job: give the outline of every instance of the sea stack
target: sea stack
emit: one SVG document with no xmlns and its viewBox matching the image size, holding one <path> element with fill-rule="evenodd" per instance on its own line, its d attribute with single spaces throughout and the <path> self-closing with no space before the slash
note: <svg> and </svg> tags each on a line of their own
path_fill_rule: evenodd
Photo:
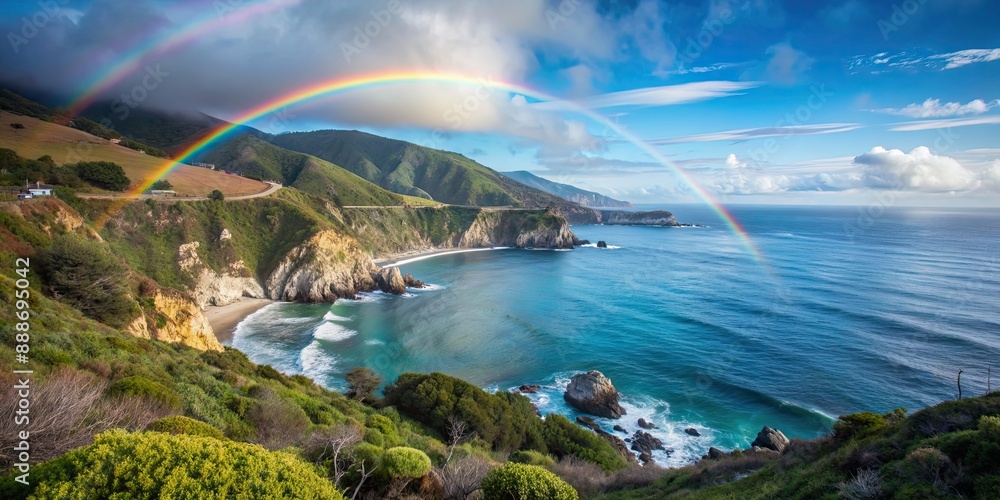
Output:
<svg viewBox="0 0 1000 500">
<path fill-rule="evenodd" d="M 604 374 L 596 370 L 573 376 L 564 394 L 564 399 L 572 406 L 584 412 L 601 417 L 617 419 L 627 412 L 619 405 L 619 395 L 612 383 Z"/>
<path fill-rule="evenodd" d="M 752 443 L 751 446 L 758 447 L 775 451 L 782 452 L 789 443 L 788 438 L 779 430 L 765 426 L 758 434 L 756 438 Z"/>
</svg>

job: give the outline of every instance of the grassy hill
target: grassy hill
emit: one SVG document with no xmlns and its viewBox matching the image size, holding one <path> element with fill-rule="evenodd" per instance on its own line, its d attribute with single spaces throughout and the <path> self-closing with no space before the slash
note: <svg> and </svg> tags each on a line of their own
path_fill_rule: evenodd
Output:
<svg viewBox="0 0 1000 500">
<path fill-rule="evenodd" d="M 80 161 L 108 161 L 120 165 L 135 185 L 148 178 L 161 168 L 166 160 L 141 153 L 79 130 L 34 118 L 3 112 L 0 116 L 0 122 L 21 123 L 25 128 L 16 129 L 6 124 L 0 128 L 0 146 L 16 151 L 22 157 L 33 159 L 48 155 L 58 164 L 73 163 Z M 227 195 L 258 193 L 267 189 L 267 185 L 258 181 L 203 168 L 181 165 L 173 170 L 166 178 L 179 194 L 204 196 L 216 189 Z"/>
<path fill-rule="evenodd" d="M 393 192 L 428 198 L 451 204 L 491 206 L 520 206 L 524 204 L 504 189 L 497 173 L 461 155 L 422 147 L 409 143 L 355 131 L 324 130 L 320 131 L 283 134 L 269 138 L 272 143 L 285 148 L 314 155 L 338 165 Z"/>
<path fill-rule="evenodd" d="M 139 107 L 130 110 L 127 118 L 122 120 L 112 112 L 112 106 L 107 102 L 95 104 L 84 111 L 84 115 L 95 121 L 109 120 L 114 123 L 117 131 L 137 141 L 148 144 L 172 153 L 177 153 L 193 141 L 220 126 L 228 124 L 228 122 L 205 114 L 193 112 L 185 113 L 172 113 L 156 110 L 150 110 Z M 249 133 L 260 135 L 264 134 L 250 127 L 240 127 L 236 129 L 235 133 Z"/>
<path fill-rule="evenodd" d="M 281 148 L 264 141 L 251 134 L 240 134 L 199 157 L 200 161 L 216 164 L 220 168 L 263 179 L 275 179 L 308 193 L 325 197 L 342 206 L 371 206 L 422 205 L 431 204 L 428 200 L 400 195 L 386 190 L 348 171 L 321 159 L 305 154 Z"/>
</svg>

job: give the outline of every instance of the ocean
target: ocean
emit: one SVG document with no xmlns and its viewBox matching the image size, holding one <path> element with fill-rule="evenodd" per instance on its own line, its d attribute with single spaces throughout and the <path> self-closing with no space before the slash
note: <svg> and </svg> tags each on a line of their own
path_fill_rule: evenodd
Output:
<svg viewBox="0 0 1000 500">
<path fill-rule="evenodd" d="M 957 397 L 956 374 L 961 368 L 963 395 L 984 394 L 990 365 L 997 371 L 991 388 L 1000 388 L 1000 211 L 967 209 L 747 206 L 729 207 L 759 251 L 759 258 L 706 206 L 680 205 L 660 208 L 672 210 L 679 221 L 707 226 L 678 228 L 599 226 L 573 226 L 579 238 L 607 241 L 609 248 L 584 247 L 569 251 L 501 250 L 447 255 L 401 265 L 401 269 L 432 285 L 400 297 L 377 293 L 330 305 L 274 304 L 256 312 L 240 324 L 231 343 L 257 363 L 268 363 L 287 373 L 303 373 L 334 389 L 344 389 L 343 375 L 354 366 L 368 366 L 389 382 L 403 372 L 443 372 L 495 391 L 539 383 L 544 389 L 531 397 L 543 413 L 576 414 L 560 396 L 571 375 L 599 369 L 617 386 L 628 414 L 619 421 L 596 419 L 609 430 L 617 422 L 633 433 L 640 416 L 660 427 L 652 432 L 674 450 L 653 457 L 665 466 L 690 464 L 713 446 L 723 449 L 747 447 L 764 424 L 779 429 L 791 438 L 814 438 L 828 433 L 837 415 L 867 410 L 885 412 L 900 406 L 914 410 Z M 687 427 L 699 429 L 700 437 L 686 435 Z"/>
</svg>

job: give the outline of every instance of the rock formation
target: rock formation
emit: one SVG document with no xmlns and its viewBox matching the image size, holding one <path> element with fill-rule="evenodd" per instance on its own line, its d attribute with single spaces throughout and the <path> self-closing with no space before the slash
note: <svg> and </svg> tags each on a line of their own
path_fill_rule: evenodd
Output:
<svg viewBox="0 0 1000 500">
<path fill-rule="evenodd" d="M 690 427 L 685 429 L 685 433 L 689 435 L 697 437 L 701 436 L 700 432 L 696 429 L 692 427 Z"/>
<path fill-rule="evenodd" d="M 403 276 L 403 280 L 407 288 L 416 288 L 420 289 L 426 287 L 426 284 L 422 281 L 418 280 L 408 273 Z"/>
<path fill-rule="evenodd" d="M 278 265 L 266 280 L 266 290 L 269 298 L 276 300 L 307 302 L 332 302 L 340 298 L 355 298 L 358 291 L 371 291 L 377 287 L 371 273 L 379 271 L 354 239 L 337 232 L 328 230 L 319 232 L 284 256 Z"/>
<path fill-rule="evenodd" d="M 182 271 L 186 271 L 193 276 L 195 285 L 191 291 L 197 304 L 204 309 L 208 305 L 222 306 L 230 304 L 243 297 L 262 298 L 266 296 L 263 289 L 242 260 L 230 263 L 227 267 L 220 272 L 216 272 L 203 263 L 198 253 L 200 242 L 196 241 L 184 244 L 178 248 L 178 264 Z"/>
<path fill-rule="evenodd" d="M 659 450 L 668 451 L 661 440 L 644 431 L 639 430 L 632 436 L 631 443 L 631 449 L 639 453 L 639 460 L 645 463 L 652 461 L 652 451 Z"/>
<path fill-rule="evenodd" d="M 606 241 L 602 240 L 601 240 L 596 244 L 597 248 L 608 248 Z"/>
<path fill-rule="evenodd" d="M 219 342 L 203 311 L 194 301 L 180 295 L 158 291 L 153 297 L 153 305 L 158 319 L 152 322 L 148 321 L 145 314 L 141 314 L 129 325 L 124 330 L 128 333 L 137 337 L 175 343 L 180 343 L 199 350 L 223 351 L 223 347 Z"/>
<path fill-rule="evenodd" d="M 679 226 L 678 222 L 672 213 L 667 211 L 634 212 L 630 211 L 611 211 L 605 210 L 598 212 L 601 214 L 600 223 L 607 225 L 632 225 L 655 226 Z"/>
<path fill-rule="evenodd" d="M 645 420 L 644 418 L 639 418 L 637 422 L 637 424 L 640 428 L 649 430 L 650 429 L 657 429 L 658 427 L 654 424 Z"/>
<path fill-rule="evenodd" d="M 781 452 L 786 448 L 789 443 L 788 438 L 779 430 L 765 426 L 758 434 L 756 438 L 750 445 Z"/>
<path fill-rule="evenodd" d="M 619 405 L 619 395 L 610 380 L 598 371 L 592 371 L 573 376 L 564 394 L 564 398 L 569 404 L 582 411 L 597 416 L 609 418 L 619 418 L 627 412 Z"/>
<path fill-rule="evenodd" d="M 518 391 L 521 393 L 530 394 L 536 393 L 541 390 L 541 386 L 532 384 L 525 384 L 518 387 Z"/>
<path fill-rule="evenodd" d="M 400 295 L 406 292 L 406 284 L 402 275 L 398 267 L 393 266 L 384 268 L 378 271 L 372 271 L 372 278 L 378 288 L 384 292 Z"/>
</svg>

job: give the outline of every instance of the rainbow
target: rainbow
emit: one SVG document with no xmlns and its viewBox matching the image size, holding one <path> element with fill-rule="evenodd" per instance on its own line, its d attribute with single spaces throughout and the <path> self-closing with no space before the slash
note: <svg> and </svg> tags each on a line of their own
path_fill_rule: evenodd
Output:
<svg viewBox="0 0 1000 500">
<path fill-rule="evenodd" d="M 176 158 L 167 161 L 148 178 L 130 193 L 129 199 L 136 197 L 150 188 L 153 183 L 167 175 L 183 162 L 208 149 L 238 127 L 286 107 L 323 97 L 382 86 L 424 82 L 466 85 L 486 85 L 490 88 L 523 95 L 540 101 L 565 101 L 536 90 L 517 84 L 483 79 L 461 74 L 418 71 L 391 71 L 324 81 L 296 90 L 242 113 L 228 124 L 217 128 L 178 154 Z M 735 217 L 690 175 L 651 145 L 638 138 L 608 118 L 578 104 L 567 102 L 577 112 L 607 127 L 673 171 L 689 185 L 692 189 L 727 225 L 757 261 L 763 263 L 763 258 L 745 230 Z"/>
<path fill-rule="evenodd" d="M 134 73 L 148 57 L 165 53 L 220 28 L 294 4 L 298 4 L 300 0 L 269 0 L 232 8 L 232 12 L 219 12 L 215 8 L 209 9 L 211 13 L 189 22 L 179 29 L 167 31 L 163 36 L 151 37 L 123 56 L 118 62 L 91 75 L 82 86 L 82 91 L 66 106 L 71 116 L 77 116 L 97 99 L 128 76 Z"/>
</svg>

